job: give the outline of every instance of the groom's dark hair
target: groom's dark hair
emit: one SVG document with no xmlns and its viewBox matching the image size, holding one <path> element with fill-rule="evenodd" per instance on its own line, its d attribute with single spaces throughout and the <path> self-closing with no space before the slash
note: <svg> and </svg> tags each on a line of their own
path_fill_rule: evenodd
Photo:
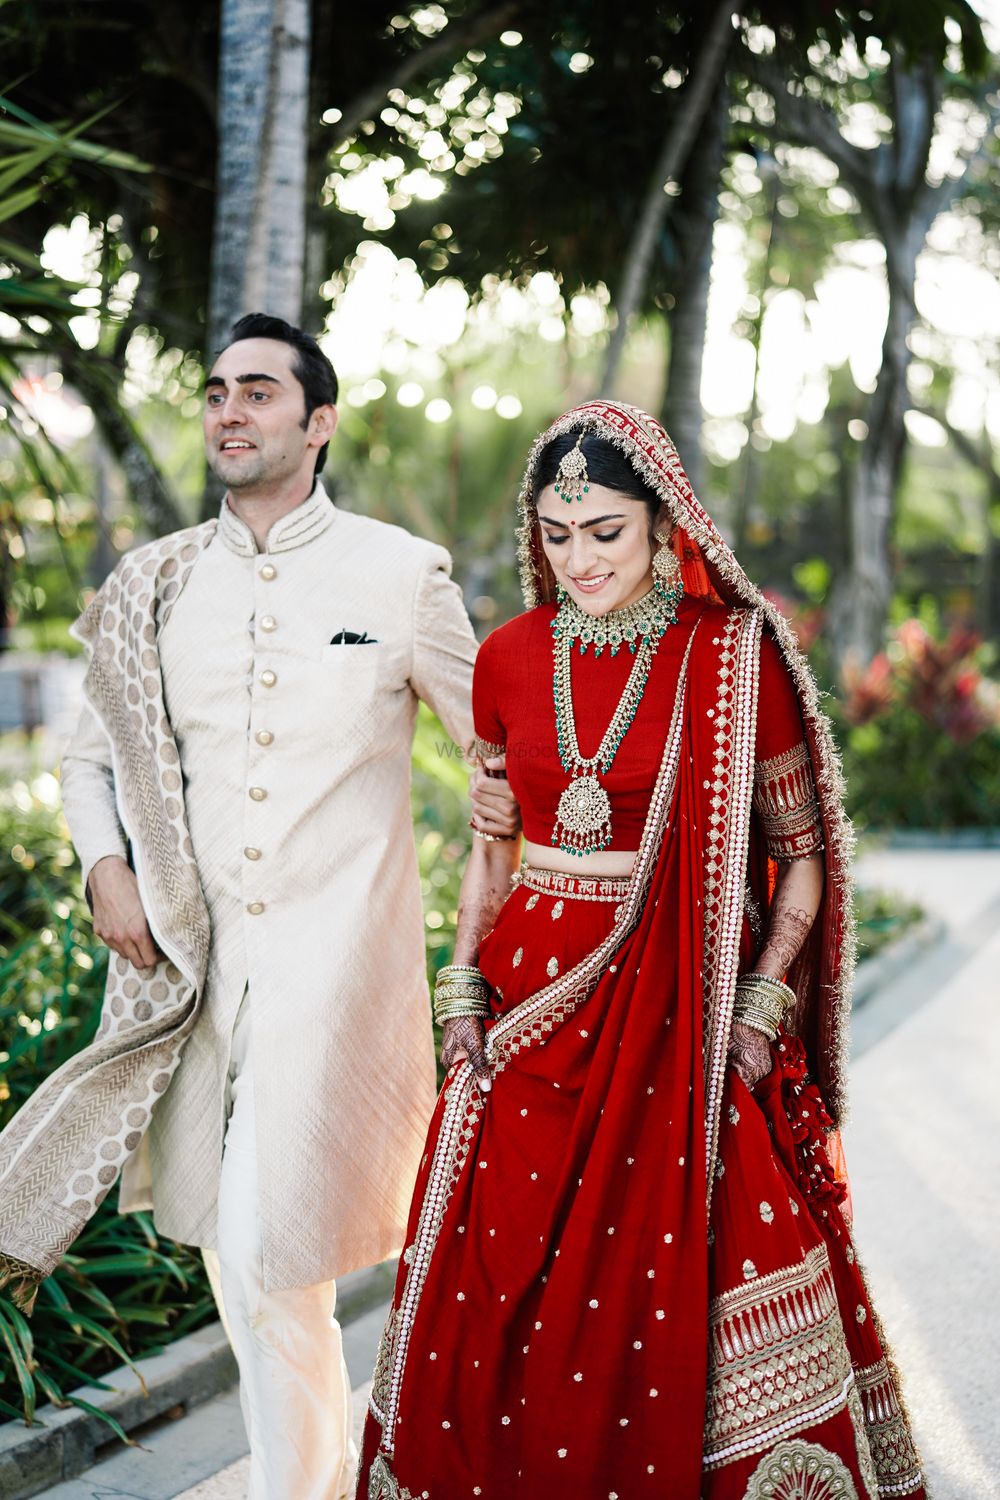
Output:
<svg viewBox="0 0 1000 1500">
<path fill-rule="evenodd" d="M 305 416 L 302 426 L 306 426 L 313 411 L 319 406 L 336 404 L 339 387 L 334 367 L 313 336 L 283 319 L 263 313 L 250 313 L 233 324 L 227 346 L 246 339 L 262 338 L 287 343 L 295 352 L 292 370 L 304 390 Z M 322 470 L 326 460 L 328 444 L 324 444 L 318 453 L 315 469 L 317 476 Z"/>
</svg>

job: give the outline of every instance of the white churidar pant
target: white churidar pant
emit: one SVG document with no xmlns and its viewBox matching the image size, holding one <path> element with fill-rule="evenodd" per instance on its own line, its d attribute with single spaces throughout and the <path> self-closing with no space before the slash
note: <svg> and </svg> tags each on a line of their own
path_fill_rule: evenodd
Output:
<svg viewBox="0 0 1000 1500">
<path fill-rule="evenodd" d="M 353 1493 L 357 1455 L 351 1436 L 351 1386 L 343 1356 L 341 1330 L 334 1316 L 336 1288 L 332 1281 L 302 1288 L 264 1293 L 262 1281 L 249 995 L 242 1002 L 233 1033 L 226 1101 L 228 1115 L 218 1200 L 218 1251 L 203 1251 L 210 1282 L 239 1367 L 241 1404 L 251 1452 L 248 1500 L 343 1500 Z"/>
</svg>

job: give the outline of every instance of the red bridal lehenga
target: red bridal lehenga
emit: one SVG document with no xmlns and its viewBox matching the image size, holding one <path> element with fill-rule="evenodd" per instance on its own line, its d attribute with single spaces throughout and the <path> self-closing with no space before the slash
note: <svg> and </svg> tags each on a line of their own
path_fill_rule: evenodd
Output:
<svg viewBox="0 0 1000 1500">
<path fill-rule="evenodd" d="M 487 1043 L 495 1084 L 485 1104 L 467 1062 L 449 1072 L 431 1125 L 372 1391 L 358 1490 L 364 1500 L 653 1500 L 825 1500 L 924 1495 L 922 1473 L 852 1242 L 833 1131 L 842 1103 L 842 1029 L 851 958 L 849 844 L 833 752 L 811 681 L 780 616 L 756 593 L 696 500 L 662 427 L 637 409 L 595 401 L 561 418 L 534 448 L 522 494 L 521 558 L 528 611 L 491 635 L 476 661 L 475 724 L 484 747 L 503 747 L 529 841 L 548 844 L 565 778 L 557 753 L 553 693 L 553 579 L 541 552 L 532 497 L 534 464 L 543 442 L 583 424 L 619 445 L 674 513 L 686 597 L 660 643 L 638 712 L 604 781 L 612 801 L 615 847 L 639 850 L 631 878 L 593 880 L 524 868 L 480 951 L 479 965 L 494 991 Z M 826 885 L 821 913 L 789 976 L 799 1002 L 773 1047 L 773 1069 L 751 1094 L 726 1060 L 737 973 L 752 968 L 773 885 L 775 862 L 825 849 Z M 591 753 L 616 706 L 632 661 L 628 652 L 573 655 L 573 693 L 581 748 Z"/>
</svg>

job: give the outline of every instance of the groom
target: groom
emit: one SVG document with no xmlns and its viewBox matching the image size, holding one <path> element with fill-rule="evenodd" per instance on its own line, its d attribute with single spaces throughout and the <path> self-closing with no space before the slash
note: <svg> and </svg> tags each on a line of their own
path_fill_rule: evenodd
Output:
<svg viewBox="0 0 1000 1500">
<path fill-rule="evenodd" d="M 61 1197 L 34 1183 L 35 1198 L 67 1216 L 63 1239 L 106 1193 L 123 1156 L 122 1209 L 152 1206 L 161 1233 L 202 1247 L 238 1361 L 251 1456 L 252 1500 L 340 1500 L 352 1479 L 348 1382 L 334 1310 L 334 1277 L 398 1250 L 435 1088 L 424 968 L 423 922 L 409 807 L 409 758 L 418 698 L 428 703 L 459 745 L 473 741 L 470 700 L 475 641 L 445 550 L 394 527 L 334 507 L 318 479 L 337 423 L 335 372 L 313 338 L 279 319 L 256 314 L 240 320 L 205 383 L 204 434 L 209 465 L 228 489 L 218 520 L 163 539 L 126 557 L 76 627 L 92 654 L 85 713 L 63 765 L 63 797 L 99 934 L 116 954 L 90 1073 L 101 1078 L 108 1139 L 73 1158 L 79 1176 Z M 477 827 L 496 836 L 511 836 L 518 821 L 505 781 L 475 777 Z M 0 1169 L 31 1183 L 31 1171 L 18 1158 L 17 1121 Z M 7 1243 L 0 1209 L 0 1251 L 47 1269 L 16 1235 Z"/>
</svg>

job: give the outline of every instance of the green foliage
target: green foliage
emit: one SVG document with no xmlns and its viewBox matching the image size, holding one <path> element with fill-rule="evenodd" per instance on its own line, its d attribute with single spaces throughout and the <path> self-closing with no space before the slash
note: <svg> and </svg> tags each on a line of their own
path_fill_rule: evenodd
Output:
<svg viewBox="0 0 1000 1500">
<path fill-rule="evenodd" d="M 855 891 L 855 915 L 857 926 L 859 959 L 863 961 L 874 956 L 922 920 L 924 913 L 921 907 L 889 892 L 860 888 Z"/>
<path fill-rule="evenodd" d="M 875 721 L 861 726 L 844 725 L 840 732 L 850 812 L 861 829 L 908 828 L 946 830 L 967 827 L 995 828 L 1000 800 L 1000 733 L 987 731 L 968 744 L 959 744 L 934 728 L 912 708 L 898 704 Z"/>
<path fill-rule="evenodd" d="M 848 808 L 860 827 L 939 829 L 995 826 L 1000 805 L 1000 686 L 986 674 L 995 665 L 994 654 L 973 632 L 956 627 L 946 634 L 935 627 L 933 605 L 924 620 L 908 618 L 895 630 L 887 652 L 878 655 L 864 672 L 847 668 L 842 693 L 831 705 L 842 747 L 848 790 Z"/>
</svg>

